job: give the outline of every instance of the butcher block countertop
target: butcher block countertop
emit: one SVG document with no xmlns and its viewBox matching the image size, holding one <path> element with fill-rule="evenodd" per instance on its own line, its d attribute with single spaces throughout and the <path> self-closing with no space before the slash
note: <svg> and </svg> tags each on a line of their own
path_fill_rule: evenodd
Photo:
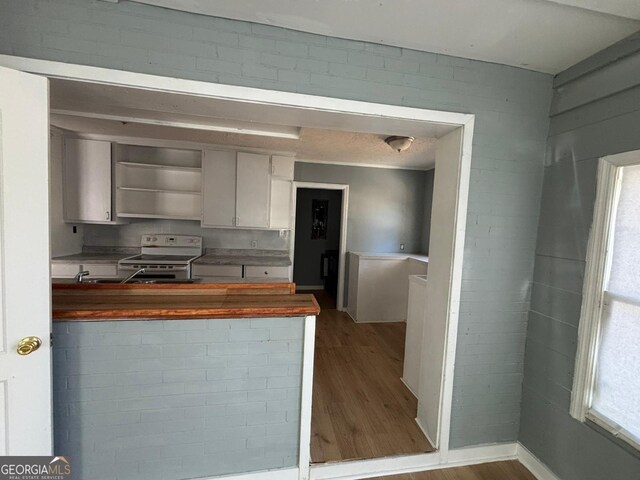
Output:
<svg viewBox="0 0 640 480">
<path fill-rule="evenodd" d="M 53 321 L 90 321 L 125 320 L 247 318 L 276 317 L 295 317 L 319 314 L 320 309 L 314 296 L 309 294 L 295 294 L 295 284 L 290 283 L 268 284 L 133 284 L 126 285 L 115 284 L 53 284 Z"/>
</svg>

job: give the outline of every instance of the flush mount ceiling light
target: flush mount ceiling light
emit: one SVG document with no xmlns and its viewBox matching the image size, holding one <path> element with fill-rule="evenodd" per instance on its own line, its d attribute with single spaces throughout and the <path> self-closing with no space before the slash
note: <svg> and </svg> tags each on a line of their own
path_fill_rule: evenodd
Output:
<svg viewBox="0 0 640 480">
<path fill-rule="evenodd" d="M 414 137 L 406 136 L 390 136 L 385 139 L 385 141 L 390 147 L 398 152 L 406 151 L 412 144 L 415 139 Z"/>
</svg>

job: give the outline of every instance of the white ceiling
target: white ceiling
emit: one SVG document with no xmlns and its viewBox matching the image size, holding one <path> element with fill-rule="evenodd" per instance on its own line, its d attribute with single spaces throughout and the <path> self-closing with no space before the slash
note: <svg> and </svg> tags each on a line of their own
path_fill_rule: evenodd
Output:
<svg viewBox="0 0 640 480">
<path fill-rule="evenodd" d="M 433 168 L 435 161 L 435 140 L 455 128 L 449 125 L 394 119 L 386 119 L 376 116 L 364 117 L 337 113 L 235 102 L 227 100 L 55 79 L 50 79 L 51 123 L 60 128 L 95 138 L 115 137 L 122 142 L 145 139 L 178 142 L 184 146 L 214 145 L 229 148 L 235 147 L 295 155 L 296 159 L 329 163 L 420 169 Z M 417 137 L 410 150 L 398 154 L 383 142 L 389 135 L 407 135 Z M 255 122 L 254 119 L 269 119 L 269 124 Z"/>
<path fill-rule="evenodd" d="M 342 38 L 365 41 L 510 65 L 555 74 L 567 68 L 640 29 L 640 0 L 634 0 L 394 0 L 137 0 L 143 3 L 209 15 L 242 20 Z"/>
</svg>

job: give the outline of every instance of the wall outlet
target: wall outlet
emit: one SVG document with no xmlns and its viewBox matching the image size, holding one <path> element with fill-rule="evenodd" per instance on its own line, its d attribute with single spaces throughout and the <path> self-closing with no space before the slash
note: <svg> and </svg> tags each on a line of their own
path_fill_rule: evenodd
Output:
<svg viewBox="0 0 640 480">
<path fill-rule="evenodd" d="M 406 244 L 402 243 L 400 245 L 400 249 L 402 252 L 405 248 L 405 245 Z"/>
<path fill-rule="evenodd" d="M 251 243 L 251 248 L 255 249 L 256 247 L 257 249 L 258 244 L 257 240 L 252 240 Z"/>
<path fill-rule="evenodd" d="M 279 230 L 279 237 L 282 238 L 287 238 L 288 236 L 288 230 L 287 230 L 281 229 L 283 230 Z"/>
</svg>

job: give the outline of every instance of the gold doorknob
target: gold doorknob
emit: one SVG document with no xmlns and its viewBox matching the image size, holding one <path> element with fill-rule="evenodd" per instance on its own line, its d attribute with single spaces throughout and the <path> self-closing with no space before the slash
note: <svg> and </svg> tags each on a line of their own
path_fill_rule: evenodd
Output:
<svg viewBox="0 0 640 480">
<path fill-rule="evenodd" d="M 37 350 L 42 344 L 42 342 L 40 338 L 34 336 L 26 337 L 19 341 L 17 349 L 17 353 L 20 355 L 28 355 L 33 352 Z"/>
</svg>

